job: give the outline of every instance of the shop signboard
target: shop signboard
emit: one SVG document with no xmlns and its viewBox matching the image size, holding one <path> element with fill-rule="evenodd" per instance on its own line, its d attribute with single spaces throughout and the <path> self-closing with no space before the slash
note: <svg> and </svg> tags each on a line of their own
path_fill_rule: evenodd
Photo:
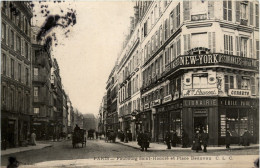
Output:
<svg viewBox="0 0 260 168">
<path fill-rule="evenodd" d="M 145 110 L 150 108 L 150 104 L 148 103 L 147 102 L 144 106 L 144 108 Z"/>
<path fill-rule="evenodd" d="M 216 88 L 200 89 L 200 88 L 198 89 L 191 89 L 183 90 L 183 97 L 187 97 L 200 96 L 214 96 L 218 95 L 218 89 Z"/>
<path fill-rule="evenodd" d="M 250 97 L 251 95 L 251 91 L 249 90 L 235 89 L 229 89 L 228 95 L 230 96 L 245 97 Z"/>
<path fill-rule="evenodd" d="M 163 102 L 164 103 L 170 102 L 172 99 L 172 95 L 168 95 L 164 97 Z"/>
<path fill-rule="evenodd" d="M 153 101 L 153 106 L 157 106 L 161 104 L 161 100 L 159 99 Z"/>
<path fill-rule="evenodd" d="M 186 55 L 180 56 L 174 60 L 169 64 L 170 68 L 171 69 L 175 69 L 179 67 L 186 67 L 197 66 L 216 65 L 224 65 L 237 67 L 241 67 L 251 69 L 259 69 L 258 60 L 250 58 L 236 56 L 232 55 L 228 55 L 220 53 L 215 53 L 213 54 L 208 54 L 190 55 Z"/>
<path fill-rule="evenodd" d="M 206 106 L 217 106 L 218 104 L 218 103 L 217 99 L 199 99 L 197 100 L 183 100 L 183 107 L 191 107 Z"/>
<path fill-rule="evenodd" d="M 191 15 L 191 21 L 193 21 L 206 20 L 207 18 L 207 14 L 198 14 L 196 15 Z"/>
</svg>

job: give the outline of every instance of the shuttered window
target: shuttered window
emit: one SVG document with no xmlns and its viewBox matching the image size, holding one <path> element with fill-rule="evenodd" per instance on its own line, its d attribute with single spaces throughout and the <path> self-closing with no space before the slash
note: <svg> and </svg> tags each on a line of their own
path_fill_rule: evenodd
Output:
<svg viewBox="0 0 260 168">
<path fill-rule="evenodd" d="M 187 50 L 188 52 L 190 49 L 190 34 L 186 34 L 188 35 L 184 35 L 184 51 L 185 53 L 183 54 L 188 54 Z"/>
<path fill-rule="evenodd" d="M 232 1 L 230 0 L 226 1 L 223 1 L 223 19 L 225 20 L 232 21 Z"/>
<path fill-rule="evenodd" d="M 187 0 L 185 1 L 183 1 L 183 11 L 184 21 L 189 20 L 190 20 L 190 4 L 191 2 Z"/>
<path fill-rule="evenodd" d="M 255 95 L 256 94 L 256 90 L 255 79 L 254 77 L 251 77 L 251 91 L 252 95 Z"/>
<path fill-rule="evenodd" d="M 256 27 L 259 27 L 259 6 L 257 3 L 255 6 L 255 17 Z"/>
<path fill-rule="evenodd" d="M 176 8 L 176 17 L 177 29 L 180 25 L 180 4 L 179 2 Z"/>
<path fill-rule="evenodd" d="M 241 76 L 239 75 L 236 76 L 237 80 L 237 89 L 241 89 Z"/>
<path fill-rule="evenodd" d="M 234 76 L 230 76 L 230 89 L 234 89 Z"/>
<path fill-rule="evenodd" d="M 236 51 L 237 51 L 236 55 L 239 56 L 240 56 L 240 39 L 237 35 L 236 40 Z"/>
<path fill-rule="evenodd" d="M 229 35 L 224 35 L 224 53 L 227 54 L 233 55 L 233 37 Z"/>
<path fill-rule="evenodd" d="M 168 19 L 165 20 L 164 29 L 165 29 L 164 31 L 164 35 L 165 41 L 168 37 Z"/>
<path fill-rule="evenodd" d="M 256 41 L 256 54 L 255 58 L 259 60 L 259 41 Z"/>
<path fill-rule="evenodd" d="M 236 22 L 240 22 L 240 1 L 236 1 Z"/>
<path fill-rule="evenodd" d="M 250 25 L 253 25 L 253 2 L 250 2 L 249 5 L 250 11 L 249 9 L 250 15 Z"/>
<path fill-rule="evenodd" d="M 226 75 L 224 76 L 225 84 L 225 92 L 228 93 L 229 87 L 229 79 L 228 75 Z"/>
<path fill-rule="evenodd" d="M 178 57 L 181 53 L 181 39 L 178 39 L 177 44 L 177 55 Z"/>
</svg>

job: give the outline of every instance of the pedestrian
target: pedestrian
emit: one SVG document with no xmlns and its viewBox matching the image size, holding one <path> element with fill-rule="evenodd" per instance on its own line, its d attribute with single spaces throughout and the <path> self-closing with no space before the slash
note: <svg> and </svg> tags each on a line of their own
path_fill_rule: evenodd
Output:
<svg viewBox="0 0 260 168">
<path fill-rule="evenodd" d="M 167 149 L 171 149 L 171 134 L 167 131 L 165 136 L 165 140 L 167 147 Z"/>
<path fill-rule="evenodd" d="M 188 135 L 184 129 L 182 129 L 182 148 L 187 148 L 188 146 L 188 142 L 189 140 Z"/>
<path fill-rule="evenodd" d="M 226 136 L 225 141 L 226 145 L 226 149 L 230 149 L 231 138 L 231 134 L 228 128 L 226 131 Z"/>
<path fill-rule="evenodd" d="M 128 143 L 128 139 L 129 141 L 128 136 L 128 130 L 125 130 L 125 134 L 124 132 L 125 136 L 124 134 L 125 139 L 125 143 Z"/>
<path fill-rule="evenodd" d="M 124 142 L 125 136 L 123 131 L 121 129 L 121 134 L 120 132 L 121 138 L 121 142 Z"/>
<path fill-rule="evenodd" d="M 172 147 L 176 147 L 178 140 L 177 132 L 174 130 L 175 131 L 171 131 L 171 143 Z"/>
<path fill-rule="evenodd" d="M 36 144 L 36 133 L 35 135 L 34 130 L 31 135 L 31 144 L 35 146 Z"/>
<path fill-rule="evenodd" d="M 137 142 L 140 147 L 141 149 L 142 147 L 142 140 L 143 136 L 142 138 L 143 134 L 141 130 L 138 134 L 137 138 Z"/>
<path fill-rule="evenodd" d="M 11 157 L 8 158 L 9 164 L 8 162 L 7 168 L 18 168 L 19 167 L 19 163 L 16 159 L 16 158 L 11 156 Z"/>
<path fill-rule="evenodd" d="M 76 132 L 80 130 L 80 128 L 76 123 L 75 129 L 74 127 L 74 132 Z"/>
<path fill-rule="evenodd" d="M 192 150 L 195 150 L 197 152 L 200 150 L 202 150 L 201 145 L 201 136 L 198 129 L 197 131 L 196 129 L 196 132 L 193 137 L 193 143 Z"/>
<path fill-rule="evenodd" d="M 99 133 L 100 132 L 96 131 L 96 139 L 98 140 Z"/>
<path fill-rule="evenodd" d="M 204 128 L 202 135 L 201 133 L 201 138 L 202 144 L 204 148 L 203 147 L 203 152 L 207 152 L 207 148 L 209 136 L 206 129 Z"/>
<path fill-rule="evenodd" d="M 142 149 L 141 151 L 144 151 L 145 150 L 146 152 L 149 145 L 149 137 L 148 132 L 144 132 L 146 133 L 142 133 L 141 139 L 142 137 L 141 143 L 142 141 L 142 147 L 141 145 Z"/>
<path fill-rule="evenodd" d="M 243 146 L 249 146 L 250 144 L 251 135 L 247 129 L 245 129 L 245 131 L 242 137 L 243 141 Z"/>
</svg>

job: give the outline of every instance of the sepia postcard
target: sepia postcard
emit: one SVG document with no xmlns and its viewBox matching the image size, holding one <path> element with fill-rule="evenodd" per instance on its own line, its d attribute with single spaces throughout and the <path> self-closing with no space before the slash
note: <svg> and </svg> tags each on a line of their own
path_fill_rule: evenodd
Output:
<svg viewBox="0 0 260 168">
<path fill-rule="evenodd" d="M 193 168 L 259 168 L 259 0 L 253 0 L 136 0 L 115 1 L 95 0 L 65 0 L 5 1 L 1 0 L 1 167 L 14 168 L 35 168 L 64 167 L 68 168 L 85 167 L 159 167 Z"/>
</svg>

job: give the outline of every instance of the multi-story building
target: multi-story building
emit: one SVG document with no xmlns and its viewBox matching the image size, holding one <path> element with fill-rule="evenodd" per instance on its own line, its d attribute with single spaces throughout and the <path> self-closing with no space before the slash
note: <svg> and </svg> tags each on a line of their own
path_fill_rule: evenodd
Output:
<svg viewBox="0 0 260 168">
<path fill-rule="evenodd" d="M 136 138 L 136 134 L 141 128 L 139 120 L 136 119 L 137 115 L 140 111 L 140 96 L 141 68 L 140 70 L 141 60 L 140 35 L 141 31 L 139 22 L 139 15 L 137 5 L 135 8 L 135 17 L 131 17 L 130 27 L 130 31 L 123 45 L 122 51 L 119 57 L 119 62 L 117 74 L 118 76 L 118 103 L 119 115 L 120 129 L 125 132 L 127 131 L 131 131 L 134 139 Z"/>
<path fill-rule="evenodd" d="M 152 140 L 159 141 L 164 139 L 166 131 L 175 130 L 180 137 L 182 128 L 188 133 L 190 141 L 195 130 L 206 128 L 209 134 L 209 145 L 216 145 L 223 144 L 225 141 L 226 130 L 229 129 L 232 135 L 235 144 L 247 128 L 253 137 L 253 142 L 258 142 L 259 124 L 259 106 L 259 82 L 258 68 L 259 52 L 259 5 L 258 1 L 158 1 L 150 2 L 140 1 L 138 4 L 140 16 L 141 35 L 140 43 L 142 50 L 142 108 L 144 112 L 143 119 L 143 127 L 152 133 Z"/>
<path fill-rule="evenodd" d="M 111 129 L 117 132 L 119 128 L 118 122 L 118 118 L 117 101 L 118 85 L 117 72 L 117 61 L 109 76 L 107 83 L 107 88 L 106 86 L 107 94 L 107 106 L 106 127 L 107 129 Z"/>
<path fill-rule="evenodd" d="M 32 96 L 33 97 L 32 102 L 33 110 L 32 123 L 32 127 L 35 131 L 38 140 L 44 139 L 48 139 L 53 136 L 53 130 L 54 132 L 53 123 L 54 119 L 53 108 L 52 96 L 51 79 L 51 72 L 52 62 L 50 49 L 51 45 L 43 45 L 44 41 L 37 42 L 36 39 L 32 38 Z M 39 27 L 32 27 L 32 37 L 36 37 L 36 35 L 39 31 Z"/>
<path fill-rule="evenodd" d="M 95 129 L 93 130 L 98 131 L 97 128 L 97 120 L 95 116 L 93 115 L 95 114 L 90 113 L 88 114 L 83 114 L 83 129 L 87 130 L 87 131 L 91 129 Z"/>
<path fill-rule="evenodd" d="M 31 102 L 31 38 L 30 40 L 31 33 L 30 22 L 33 15 L 32 13 L 32 9 L 29 2 L 16 2 L 2 1 L 1 4 L 1 97 L 1 139 L 7 147 L 13 147 L 21 145 L 29 138 L 30 130 Z"/>
<path fill-rule="evenodd" d="M 100 133 L 104 133 L 105 131 L 105 124 L 104 126 L 105 122 L 105 116 L 103 115 L 106 115 L 107 103 L 107 98 L 106 93 L 105 93 L 102 99 L 102 101 L 100 105 L 98 117 L 99 118 L 98 121 L 98 132 Z"/>
<path fill-rule="evenodd" d="M 61 81 L 60 72 L 59 66 L 57 60 L 54 58 L 53 60 L 51 74 L 51 84 L 53 92 L 53 110 L 55 119 L 54 126 L 54 139 L 59 139 L 62 132 L 63 126 L 63 98 Z"/>
<path fill-rule="evenodd" d="M 68 113 L 67 128 L 68 126 L 67 130 L 68 134 L 71 134 L 73 131 L 73 108 L 72 103 L 68 95 L 67 94 L 67 99 Z"/>
<path fill-rule="evenodd" d="M 67 96 L 64 89 L 62 91 L 62 95 L 63 99 L 62 99 L 63 101 L 62 106 L 63 106 L 62 110 L 63 108 L 62 122 L 63 126 L 62 130 L 63 134 L 67 135 L 68 131 L 68 111 L 67 100 Z"/>
</svg>

